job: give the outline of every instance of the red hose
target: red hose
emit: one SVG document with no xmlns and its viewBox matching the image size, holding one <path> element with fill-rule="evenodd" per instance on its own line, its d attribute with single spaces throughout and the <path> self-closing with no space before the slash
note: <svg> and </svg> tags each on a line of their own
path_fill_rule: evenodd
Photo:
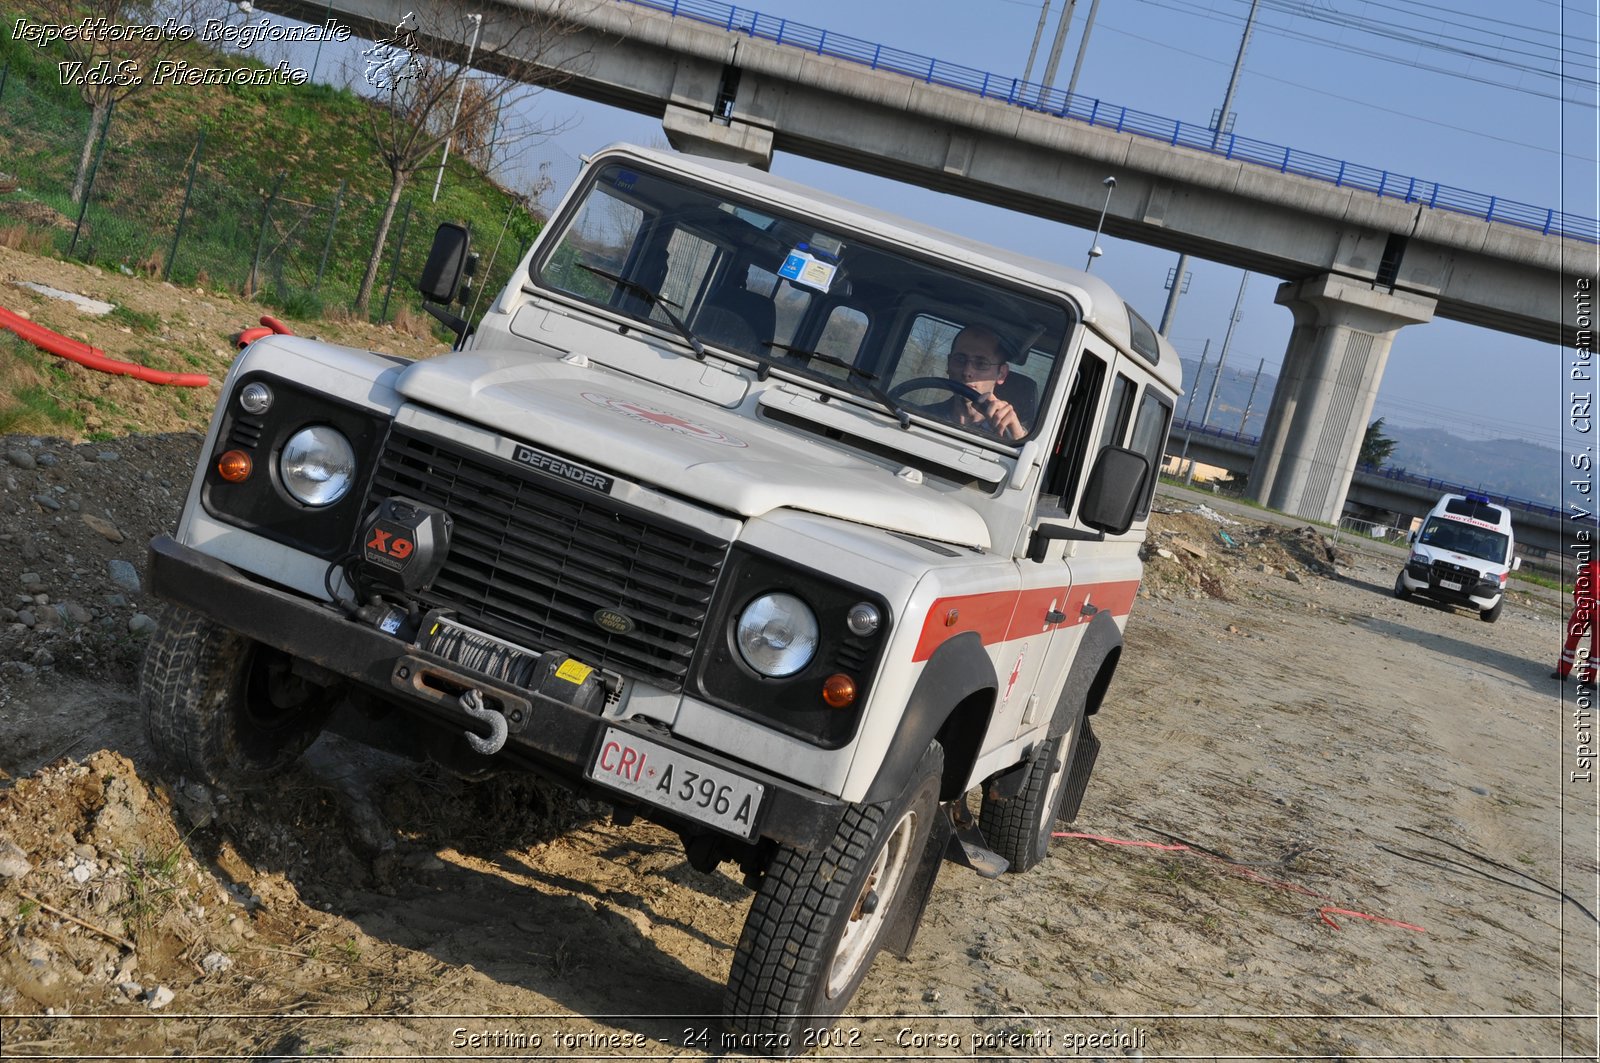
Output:
<svg viewBox="0 0 1600 1063">
<path fill-rule="evenodd" d="M 234 337 L 238 348 L 243 348 L 256 340 L 272 334 L 285 335 L 294 335 L 293 331 L 277 319 L 269 315 L 263 315 L 259 318 L 261 325 L 244 329 Z"/>
<path fill-rule="evenodd" d="M 26 341 L 48 352 L 98 371 L 114 375 L 129 376 L 151 384 L 190 387 L 206 387 L 210 382 L 208 374 L 172 373 L 109 358 L 100 350 L 37 325 L 0 306 L 0 328 L 8 329 Z"/>
</svg>

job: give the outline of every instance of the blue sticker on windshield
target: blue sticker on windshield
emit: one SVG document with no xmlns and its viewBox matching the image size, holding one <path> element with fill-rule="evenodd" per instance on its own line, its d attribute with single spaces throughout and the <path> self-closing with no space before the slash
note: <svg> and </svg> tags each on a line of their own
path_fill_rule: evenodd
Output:
<svg viewBox="0 0 1600 1063">
<path fill-rule="evenodd" d="M 828 291 L 838 267 L 834 264 L 820 261 L 803 251 L 797 250 L 790 252 L 777 273 L 795 284 L 803 285 L 824 292 Z"/>
</svg>

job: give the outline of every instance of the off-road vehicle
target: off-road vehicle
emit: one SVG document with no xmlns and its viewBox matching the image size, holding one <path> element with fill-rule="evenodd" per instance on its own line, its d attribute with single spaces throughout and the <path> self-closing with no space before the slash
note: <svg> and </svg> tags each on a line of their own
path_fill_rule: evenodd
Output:
<svg viewBox="0 0 1600 1063">
<path fill-rule="evenodd" d="M 176 534 L 151 543 L 152 586 L 170 602 L 144 663 L 141 696 L 150 736 L 174 772 L 224 785 L 284 770 L 335 710 L 365 714 L 364 729 L 467 773 L 499 767 L 539 772 L 677 831 L 696 868 L 735 862 L 757 894 L 732 963 L 725 1006 L 737 1045 L 802 1052 L 844 1011 L 880 948 L 905 955 L 946 856 L 986 874 L 1027 871 L 1046 857 L 1056 817 L 1075 815 L 1099 747 L 1090 727 L 1112 680 L 1141 573 L 1139 550 L 1181 371 L 1175 352 L 1097 277 L 945 235 L 741 166 L 622 146 L 596 153 L 509 283 L 473 328 L 451 310 L 468 254 L 464 229 L 441 228 L 420 287 L 459 338 L 451 352 L 417 362 L 278 334 L 250 342 L 230 370 Z M 964 329 L 981 328 L 994 355 L 979 389 L 947 354 Z M 1021 427 L 1004 434 L 983 416 L 1004 401 Z"/>
</svg>

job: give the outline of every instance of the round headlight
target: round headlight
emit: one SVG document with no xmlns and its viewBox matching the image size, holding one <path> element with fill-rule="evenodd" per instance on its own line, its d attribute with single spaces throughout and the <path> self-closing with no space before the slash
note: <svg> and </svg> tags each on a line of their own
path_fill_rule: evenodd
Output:
<svg viewBox="0 0 1600 1063">
<path fill-rule="evenodd" d="M 736 626 L 735 639 L 741 656 L 752 669 L 768 677 L 782 677 L 795 674 L 810 662 L 817 650 L 819 630 L 815 615 L 798 597 L 784 593 L 771 593 L 755 599 L 742 611 Z"/>
<path fill-rule="evenodd" d="M 344 496 L 353 482 L 355 471 L 355 458 L 352 446 L 342 434 L 330 426 L 319 425 L 303 429 L 293 435 L 284 446 L 279 457 L 279 472 L 284 487 L 295 499 L 308 506 L 319 507 L 330 505 Z"/>
</svg>

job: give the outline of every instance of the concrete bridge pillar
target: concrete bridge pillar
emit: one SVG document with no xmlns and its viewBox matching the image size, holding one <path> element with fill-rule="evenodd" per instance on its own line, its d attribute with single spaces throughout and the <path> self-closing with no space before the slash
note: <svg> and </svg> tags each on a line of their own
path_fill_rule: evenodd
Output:
<svg viewBox="0 0 1600 1063">
<path fill-rule="evenodd" d="M 1302 281 L 1283 283 L 1275 300 L 1291 309 L 1295 322 L 1287 348 L 1283 372 L 1273 396 L 1261 442 L 1248 479 L 1252 497 L 1267 506 L 1310 519 L 1338 522 L 1392 341 L 1401 326 L 1431 321 L 1437 302 L 1432 298 L 1375 287 L 1370 283 L 1328 272 Z"/>
<path fill-rule="evenodd" d="M 671 95 L 663 113 L 663 128 L 670 144 L 679 151 L 770 170 L 773 152 L 773 123 L 763 116 L 765 100 L 759 79 L 740 70 L 738 64 L 738 42 L 734 42 L 726 64 L 719 68 L 707 63 L 680 61 L 674 74 Z"/>
</svg>

